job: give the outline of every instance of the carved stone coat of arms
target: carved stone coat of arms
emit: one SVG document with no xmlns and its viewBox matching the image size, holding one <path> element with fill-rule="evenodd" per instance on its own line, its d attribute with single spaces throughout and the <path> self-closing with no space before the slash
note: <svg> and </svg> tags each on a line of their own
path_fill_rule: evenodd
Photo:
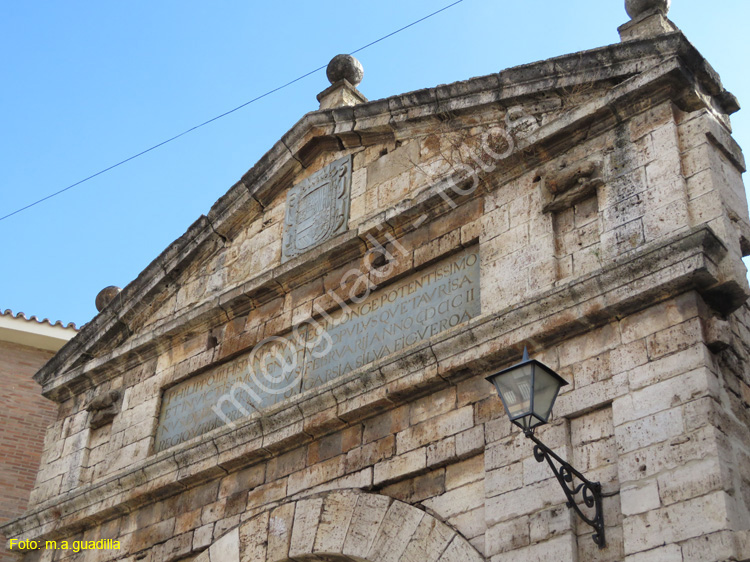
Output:
<svg viewBox="0 0 750 562">
<path fill-rule="evenodd" d="M 291 188 L 287 196 L 282 249 L 282 262 L 287 261 L 313 248 L 326 240 L 346 231 L 349 217 L 352 162 L 351 156 L 347 156 L 330 164 Z"/>
</svg>

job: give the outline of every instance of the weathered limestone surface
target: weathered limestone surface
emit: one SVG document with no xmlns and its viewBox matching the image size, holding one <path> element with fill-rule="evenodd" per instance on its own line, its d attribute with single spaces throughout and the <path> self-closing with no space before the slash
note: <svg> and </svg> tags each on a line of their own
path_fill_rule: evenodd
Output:
<svg viewBox="0 0 750 562">
<path fill-rule="evenodd" d="M 201 219 L 159 257 L 37 375 L 46 395 L 61 403 L 60 417 L 49 430 L 29 514 L 2 529 L 13 538 L 121 541 L 120 551 L 40 551 L 24 554 L 22 560 L 229 561 L 339 560 L 394 561 L 541 560 L 638 561 L 750 560 L 750 310 L 742 256 L 750 252 L 750 225 L 742 180 L 745 159 L 730 134 L 729 114 L 736 109 L 714 72 L 678 31 L 436 88 L 307 115 Z M 416 272 L 427 272 L 462 252 L 479 252 L 481 311 L 455 326 L 438 326 L 415 342 L 351 368 L 340 376 L 171 447 L 155 446 L 164 389 L 239 360 L 267 338 L 285 336 L 370 295 L 383 295 Z M 589 529 L 573 516 L 550 469 L 534 460 L 532 444 L 512 427 L 485 376 L 518 360 L 524 347 L 570 382 L 556 402 L 554 421 L 537 432 L 541 440 L 603 487 L 607 548 L 599 551 Z M 283 261 L 281 247 L 288 190 L 341 158 L 351 158 L 350 208 L 346 230 L 307 252 Z M 123 395 L 119 411 L 109 423 L 92 428 L 87 403 L 114 389 Z"/>
</svg>

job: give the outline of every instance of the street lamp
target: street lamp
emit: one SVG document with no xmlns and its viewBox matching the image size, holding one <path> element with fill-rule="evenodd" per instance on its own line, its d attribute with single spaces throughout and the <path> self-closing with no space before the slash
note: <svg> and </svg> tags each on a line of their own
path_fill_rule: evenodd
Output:
<svg viewBox="0 0 750 562">
<path fill-rule="evenodd" d="M 485 378 L 494 385 L 502 401 L 510 421 L 523 430 L 525 436 L 535 442 L 534 457 L 539 462 L 547 461 L 567 497 L 567 506 L 574 509 L 581 519 L 595 530 L 593 541 L 601 548 L 606 547 L 605 532 L 603 519 L 601 483 L 589 480 L 540 441 L 534 434 L 535 429 L 548 421 L 551 411 L 561 387 L 568 384 L 564 379 L 550 368 L 537 360 L 530 359 L 525 347 L 522 362 Z M 590 518 L 583 513 L 574 498 L 579 492 L 585 505 L 589 508 L 595 508 L 594 517 Z M 574 484 L 574 477 L 582 483 Z"/>
</svg>

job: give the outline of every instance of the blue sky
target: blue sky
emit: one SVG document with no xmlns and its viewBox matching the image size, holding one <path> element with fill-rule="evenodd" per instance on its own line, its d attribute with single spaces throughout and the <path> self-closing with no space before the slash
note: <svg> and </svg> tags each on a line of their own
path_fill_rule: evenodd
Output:
<svg viewBox="0 0 750 562">
<path fill-rule="evenodd" d="M 5 3 L 0 27 L 3 85 L 0 95 L 3 134 L 0 138 L 0 217 L 327 63 L 337 53 L 350 52 L 452 2 L 423 0 L 344 3 L 332 1 L 269 3 L 229 0 L 213 2 L 185 0 L 114 2 L 44 1 Z M 1 251 L 0 308 L 83 324 L 95 315 L 94 298 L 100 289 L 111 284 L 125 286 L 247 171 L 304 113 L 317 109 L 316 94 L 329 85 L 322 71 L 202 129 L 0 223 Z M 466 0 L 460 4 L 357 55 L 366 70 L 360 89 L 370 100 L 495 72 L 508 67 L 617 42 L 617 26 L 627 21 L 622 0 L 530 0 L 524 1 Z M 746 25 L 750 18 L 748 0 L 674 0 L 670 17 L 719 72 L 727 88 L 750 108 L 750 78 L 745 67 L 750 54 Z M 735 137 L 742 146 L 750 146 L 750 110 L 734 115 Z"/>
</svg>

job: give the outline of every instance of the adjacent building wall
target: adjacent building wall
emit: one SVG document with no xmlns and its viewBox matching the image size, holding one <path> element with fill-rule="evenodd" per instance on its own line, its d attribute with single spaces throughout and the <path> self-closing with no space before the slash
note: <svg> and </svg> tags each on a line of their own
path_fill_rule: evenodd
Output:
<svg viewBox="0 0 750 562">
<path fill-rule="evenodd" d="M 26 509 L 30 493 L 34 486 L 48 426 L 57 419 L 58 404 L 41 396 L 41 388 L 32 377 L 43 364 L 47 362 L 62 345 L 75 334 L 75 329 L 42 324 L 6 313 L 0 316 L 0 410 L 0 525 L 21 515 Z M 7 552 L 7 542 L 3 536 L 0 545 L 0 561 L 4 562 L 16 559 Z"/>
</svg>

